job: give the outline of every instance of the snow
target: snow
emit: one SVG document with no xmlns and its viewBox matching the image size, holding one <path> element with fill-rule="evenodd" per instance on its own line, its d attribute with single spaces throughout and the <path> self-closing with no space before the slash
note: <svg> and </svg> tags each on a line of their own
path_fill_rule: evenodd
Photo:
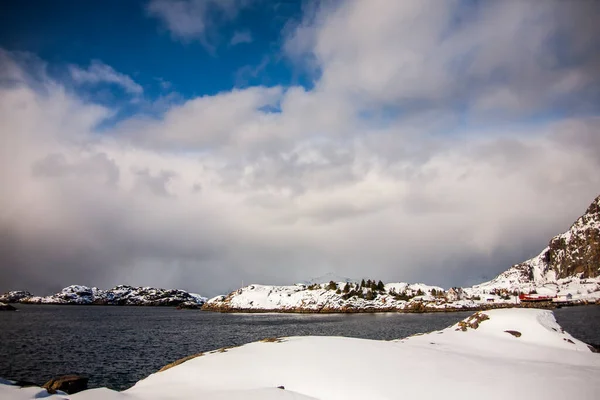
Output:
<svg viewBox="0 0 600 400">
<path fill-rule="evenodd" d="M 111 304 L 134 305 L 175 305 L 180 303 L 189 302 L 203 305 L 207 298 L 194 293 L 189 293 L 182 290 L 172 290 L 148 287 L 134 287 L 126 285 L 119 285 L 114 288 L 106 290 L 80 285 L 71 285 L 66 287 L 59 292 L 49 296 L 33 296 L 29 292 L 17 291 L 8 292 L 0 296 L 0 300 L 11 302 L 29 303 L 38 304 Z"/>
<path fill-rule="evenodd" d="M 226 296 L 217 296 L 207 301 L 206 305 L 208 309 L 235 311 L 261 312 L 278 311 L 338 312 L 364 310 L 380 311 L 399 310 L 409 308 L 416 303 L 425 302 L 429 308 L 444 308 L 443 299 L 437 299 L 429 294 L 434 290 L 444 292 L 441 287 L 424 285 L 426 284 L 390 283 L 386 284 L 383 291 L 372 291 L 376 296 L 372 301 L 365 298 L 370 289 L 359 287 L 358 283 L 349 283 L 350 289 L 362 293 L 362 297 L 355 296 L 347 298 L 343 290 L 347 282 L 336 282 L 341 293 L 337 293 L 337 289 L 328 289 L 326 284 L 307 286 L 303 285 L 277 286 L 253 284 L 237 290 Z M 396 299 L 392 292 L 399 293 L 406 293 L 412 297 L 409 301 Z M 418 296 L 419 290 L 424 294 Z"/>
<path fill-rule="evenodd" d="M 458 324 L 443 330 L 392 341 L 382 341 L 336 337 L 285 337 L 276 342 L 257 342 L 224 351 L 214 351 L 143 379 L 131 388 L 121 393 L 103 389 L 88 390 L 68 397 L 75 400 L 113 399 L 117 400 L 206 398 L 213 399 L 343 399 L 364 398 L 387 399 L 409 398 L 430 399 L 448 398 L 471 399 L 502 399 L 518 397 L 537 399 L 596 399 L 600 389 L 600 355 L 592 353 L 585 344 L 562 331 L 550 311 L 529 309 L 503 309 L 483 312 L 489 319 L 480 321 L 476 329 L 468 327 L 464 332 Z M 18 389 L 0 384 L 0 398 L 27 399 L 40 392 L 37 388 Z M 520 338 L 509 334 L 507 330 L 519 332 Z M 51 399 L 61 399 L 65 396 L 52 396 Z"/>
</svg>

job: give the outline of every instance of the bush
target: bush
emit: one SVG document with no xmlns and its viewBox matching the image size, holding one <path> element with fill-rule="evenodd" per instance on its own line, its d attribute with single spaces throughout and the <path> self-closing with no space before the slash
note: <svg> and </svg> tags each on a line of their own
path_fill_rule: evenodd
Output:
<svg viewBox="0 0 600 400">
<path fill-rule="evenodd" d="M 330 281 L 327 287 L 328 290 L 336 290 L 338 288 L 337 285 L 334 281 Z"/>
<path fill-rule="evenodd" d="M 395 294 L 394 296 L 395 300 L 405 301 L 409 301 L 413 296 L 409 296 L 406 292 L 402 292 L 398 294 Z"/>
<path fill-rule="evenodd" d="M 342 293 L 342 292 L 339 288 L 336 290 L 336 294 L 338 294 L 338 295 Z"/>
<path fill-rule="evenodd" d="M 366 294 L 365 299 L 369 301 L 374 300 L 375 296 L 374 292 L 372 290 L 368 290 Z"/>
<path fill-rule="evenodd" d="M 424 292 L 420 289 L 418 289 L 417 294 L 417 296 L 423 296 L 424 294 Z"/>
</svg>

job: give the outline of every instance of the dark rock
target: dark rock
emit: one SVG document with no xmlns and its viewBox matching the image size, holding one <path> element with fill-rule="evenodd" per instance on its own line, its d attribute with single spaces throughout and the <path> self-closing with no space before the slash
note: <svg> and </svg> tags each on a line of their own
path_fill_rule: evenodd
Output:
<svg viewBox="0 0 600 400">
<path fill-rule="evenodd" d="M 201 309 L 203 305 L 196 302 L 187 301 L 179 304 L 176 308 L 180 310 L 183 309 Z"/>
<path fill-rule="evenodd" d="M 600 353 L 600 345 L 596 344 L 587 344 L 588 348 L 594 353 Z"/>
<path fill-rule="evenodd" d="M 0 311 L 16 311 L 17 309 L 11 305 L 9 304 L 0 303 Z"/>
<path fill-rule="evenodd" d="M 50 394 L 57 391 L 62 391 L 68 394 L 73 394 L 87 389 L 88 379 L 89 378 L 75 375 L 67 375 L 52 379 L 42 386 L 47 389 Z"/>
<path fill-rule="evenodd" d="M 283 385 L 281 386 L 276 387 L 279 389 L 285 390 L 285 388 Z"/>
<path fill-rule="evenodd" d="M 519 337 L 523 336 L 522 335 L 520 332 L 512 330 L 506 330 L 505 332 L 510 334 L 518 338 Z"/>
</svg>

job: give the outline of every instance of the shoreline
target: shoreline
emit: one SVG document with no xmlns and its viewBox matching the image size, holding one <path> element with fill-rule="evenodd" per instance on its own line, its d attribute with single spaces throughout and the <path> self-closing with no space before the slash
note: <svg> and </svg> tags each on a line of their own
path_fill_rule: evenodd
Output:
<svg viewBox="0 0 600 400">
<path fill-rule="evenodd" d="M 219 306 L 203 306 L 200 311 L 214 312 L 228 314 L 265 314 L 269 313 L 284 314 L 360 314 L 393 313 L 417 314 L 438 313 L 471 312 L 487 311 L 497 309 L 507 309 L 516 308 L 520 309 L 527 308 L 544 309 L 551 310 L 564 307 L 572 307 L 598 305 L 597 303 L 585 303 L 581 303 L 561 304 L 560 305 L 548 304 L 501 304 L 464 308 L 428 308 L 430 307 L 400 309 L 391 307 L 389 308 L 323 308 L 319 310 L 301 309 L 256 309 L 234 308 Z"/>
<path fill-rule="evenodd" d="M 267 314 L 271 313 L 280 314 L 364 314 L 387 313 L 414 314 L 443 313 L 487 311 L 497 309 L 526 308 L 545 309 L 549 310 L 558 309 L 563 307 L 596 306 L 600 305 L 595 302 L 585 302 L 562 304 L 535 303 L 529 304 L 500 304 L 471 307 L 456 308 L 452 307 L 443 308 L 419 307 L 397 308 L 393 307 L 385 308 L 355 308 L 351 307 L 339 308 L 323 308 L 318 310 L 304 309 L 298 309 L 294 308 L 290 309 L 283 308 L 277 309 L 257 309 L 235 308 L 208 305 L 208 303 L 197 308 L 183 307 L 176 305 L 118 304 L 105 304 L 91 303 L 87 304 L 69 303 L 28 303 L 12 302 L 7 304 L 15 305 L 36 306 L 87 306 L 128 307 L 139 308 L 144 307 L 167 308 L 174 308 L 178 310 L 191 310 L 227 314 Z"/>
</svg>

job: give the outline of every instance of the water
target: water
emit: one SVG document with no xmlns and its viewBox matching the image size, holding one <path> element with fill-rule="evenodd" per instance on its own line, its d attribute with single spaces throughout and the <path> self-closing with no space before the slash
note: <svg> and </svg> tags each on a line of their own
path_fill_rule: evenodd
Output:
<svg viewBox="0 0 600 400">
<path fill-rule="evenodd" d="M 221 314 L 190 310 L 180 311 L 170 308 L 141 307 L 18 305 L 20 312 L 0 312 L 0 377 L 30 381 L 41 385 L 52 377 L 71 373 L 89 376 L 89 387 L 105 386 L 121 391 L 169 363 L 185 356 L 222 347 L 239 345 L 269 337 L 304 335 L 343 336 L 385 340 L 401 338 L 417 333 L 445 328 L 468 316 L 470 312 L 439 314 L 369 314 L 325 315 L 303 314 Z M 600 343 L 600 307 L 588 306 L 555 310 L 557 321 L 574 336 L 591 343 Z"/>
</svg>

